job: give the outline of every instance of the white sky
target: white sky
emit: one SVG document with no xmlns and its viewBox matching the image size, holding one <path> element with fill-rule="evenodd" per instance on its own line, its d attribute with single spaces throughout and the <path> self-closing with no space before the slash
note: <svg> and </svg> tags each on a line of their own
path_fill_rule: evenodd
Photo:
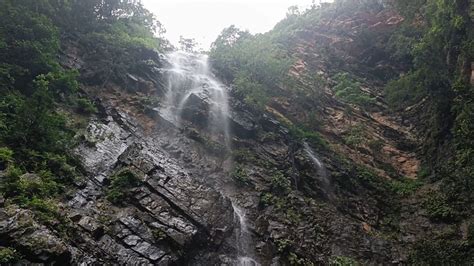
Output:
<svg viewBox="0 0 474 266">
<path fill-rule="evenodd" d="M 242 29 L 246 29 L 253 33 L 262 33 L 271 30 L 276 23 L 285 17 L 288 7 L 295 5 L 299 6 L 303 9 L 311 5 L 312 0 L 142 0 L 143 4 L 156 15 L 157 19 L 163 24 L 167 31 L 166 36 L 174 45 L 178 44 L 180 35 L 186 38 L 193 38 L 199 43 L 201 48 L 208 50 L 211 44 L 217 37 L 224 28 L 233 24 Z"/>
</svg>

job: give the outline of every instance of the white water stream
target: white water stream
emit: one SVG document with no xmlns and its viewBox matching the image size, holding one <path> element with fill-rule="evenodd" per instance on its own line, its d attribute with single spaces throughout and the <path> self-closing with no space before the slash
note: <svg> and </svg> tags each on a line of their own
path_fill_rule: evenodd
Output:
<svg viewBox="0 0 474 266">
<path fill-rule="evenodd" d="M 208 108 L 207 126 L 210 132 L 215 135 L 222 134 L 226 146 L 230 147 L 228 118 L 229 112 L 227 88 L 212 75 L 209 67 L 207 55 L 201 55 L 188 53 L 180 51 L 176 51 L 166 55 L 167 59 L 171 63 L 171 68 L 167 69 L 167 73 L 168 85 L 163 108 L 161 110 L 162 115 L 167 119 L 174 122 L 179 128 L 182 124 L 183 111 L 187 108 L 192 107 L 190 102 L 192 97 L 198 102 L 191 103 L 208 105 L 203 108 Z M 201 108 L 204 106 L 199 106 L 195 108 Z"/>
<path fill-rule="evenodd" d="M 330 201 L 333 199 L 333 192 L 332 190 L 330 181 L 326 168 L 322 162 L 313 150 L 308 144 L 307 142 L 304 142 L 303 145 L 305 153 L 307 154 L 313 164 L 316 166 L 317 170 L 318 177 L 326 194 Z"/>
<path fill-rule="evenodd" d="M 184 112 L 207 111 L 207 128 L 211 135 L 218 136 L 224 141 L 227 148 L 230 149 L 230 136 L 228 119 L 229 115 L 229 110 L 227 88 L 218 80 L 212 74 L 208 63 L 208 59 L 206 55 L 199 55 L 178 51 L 166 55 L 167 59 L 170 64 L 170 68 L 166 69 L 166 73 L 168 84 L 165 100 L 160 110 L 161 115 L 169 121 L 173 122 L 177 127 L 181 127 L 183 123 L 183 117 L 186 113 Z M 238 226 L 235 231 L 235 237 L 236 257 L 235 266 L 257 266 L 261 265 L 253 258 L 253 249 L 251 232 L 249 231 L 245 212 L 231 201 L 234 213 L 234 224 Z"/>
<path fill-rule="evenodd" d="M 251 233 L 248 227 L 247 222 L 246 215 L 244 211 L 240 208 L 232 201 L 232 205 L 234 212 L 234 222 L 239 224 L 239 228 L 236 232 L 237 259 L 237 265 L 242 266 L 257 266 L 261 264 L 257 263 L 254 259 L 250 257 L 253 255 Z"/>
</svg>

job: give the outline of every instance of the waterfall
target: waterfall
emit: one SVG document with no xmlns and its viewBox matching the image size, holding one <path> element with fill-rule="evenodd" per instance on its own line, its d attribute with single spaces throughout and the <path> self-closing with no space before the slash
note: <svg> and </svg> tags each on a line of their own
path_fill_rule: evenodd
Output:
<svg viewBox="0 0 474 266">
<path fill-rule="evenodd" d="M 333 198 L 332 191 L 329 178 L 327 172 L 326 168 L 313 150 L 308 144 L 307 142 L 304 142 L 303 145 L 305 153 L 307 154 L 311 161 L 316 167 L 318 176 L 323 186 L 324 191 L 327 195 L 330 200 Z"/>
<path fill-rule="evenodd" d="M 234 222 L 240 225 L 238 229 L 237 227 L 236 234 L 237 258 L 237 266 L 256 266 L 261 265 L 251 258 L 253 252 L 251 248 L 251 236 L 250 232 L 248 228 L 245 212 L 240 208 L 232 201 L 232 205 L 234 212 Z"/>
<path fill-rule="evenodd" d="M 160 112 L 163 117 L 172 122 L 178 127 L 182 127 L 182 120 L 187 108 L 196 111 L 207 111 L 207 126 L 209 131 L 215 135 L 221 134 L 226 146 L 230 148 L 230 143 L 228 119 L 229 113 L 227 88 L 214 77 L 209 67 L 207 55 L 195 54 L 188 53 L 181 51 L 176 51 L 166 55 L 167 60 L 170 64 L 170 68 L 165 69 L 167 80 L 167 88 L 164 102 Z"/>
<path fill-rule="evenodd" d="M 312 162 L 317 166 L 318 174 L 321 178 L 326 179 L 327 179 L 327 173 L 325 168 L 323 164 L 312 149 L 308 144 L 309 143 L 305 142 L 303 144 L 304 149 L 306 153 L 309 157 Z"/>
<path fill-rule="evenodd" d="M 184 51 L 177 51 L 166 54 L 166 58 L 169 63 L 169 67 L 164 70 L 167 80 L 167 88 L 164 101 L 159 109 L 160 115 L 168 121 L 173 123 L 176 127 L 181 128 L 183 125 L 183 119 L 190 120 L 199 124 L 206 124 L 207 130 L 212 137 L 221 136 L 220 139 L 224 142 L 226 147 L 230 150 L 229 111 L 227 89 L 212 73 L 209 66 L 207 55 L 201 55 L 183 52 Z M 240 208 L 231 200 L 234 213 L 234 224 L 238 226 L 235 231 L 235 245 L 236 249 L 235 266 L 257 266 L 261 265 L 252 258 L 254 246 L 252 242 L 251 232 L 249 231 L 245 212 Z M 225 193 L 221 190 L 223 196 L 228 197 L 229 193 Z M 197 112 L 198 117 L 193 117 Z M 205 117 L 202 116 L 204 111 Z"/>
</svg>

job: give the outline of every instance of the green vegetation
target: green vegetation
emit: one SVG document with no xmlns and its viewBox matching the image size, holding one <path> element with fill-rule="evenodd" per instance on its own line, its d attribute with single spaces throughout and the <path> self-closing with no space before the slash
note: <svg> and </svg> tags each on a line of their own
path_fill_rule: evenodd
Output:
<svg viewBox="0 0 474 266">
<path fill-rule="evenodd" d="M 93 114 L 98 112 L 97 107 L 95 107 L 94 103 L 88 99 L 84 98 L 78 98 L 76 101 L 77 107 L 79 112 L 86 114 Z"/>
<path fill-rule="evenodd" d="M 424 124 L 419 126 L 424 129 L 423 149 L 434 179 L 442 182 L 440 194 L 434 202 L 439 203 L 439 199 L 446 199 L 443 204 L 428 204 L 433 215 L 443 217 L 454 213 L 447 210 L 453 208 L 460 214 L 469 213 L 474 200 L 472 191 L 474 179 L 474 119 L 472 115 L 474 108 L 474 87 L 469 84 L 469 65 L 474 55 L 473 27 L 469 12 L 469 1 L 459 0 L 410 1 L 404 0 L 396 2 L 396 7 L 407 19 L 402 27 L 394 34 L 390 40 L 392 44 L 389 48 L 390 52 L 396 54 L 403 63 L 409 67 L 409 71 L 404 76 L 389 83 L 386 89 L 387 99 L 394 109 L 403 109 L 416 103 L 422 104 L 423 112 L 417 112 L 416 116 Z M 449 141 L 449 152 L 439 149 L 441 143 Z M 423 23 L 412 23 L 419 18 L 423 18 Z M 451 205 L 449 209 L 445 204 Z"/>
<path fill-rule="evenodd" d="M 366 167 L 360 166 L 359 165 L 356 169 L 356 175 L 358 182 L 359 182 L 364 186 L 374 191 L 380 191 L 382 196 L 388 189 L 388 185 L 383 178 L 379 176 L 370 169 Z"/>
<path fill-rule="evenodd" d="M 6 198 L 10 199 L 14 203 L 18 204 L 20 207 L 27 208 L 33 211 L 37 220 L 45 224 L 50 225 L 54 224 L 55 221 L 61 221 L 65 223 L 64 218 L 59 213 L 57 205 L 56 197 L 60 196 L 64 189 L 62 182 L 49 171 L 41 171 L 38 175 L 34 174 L 23 174 L 21 170 L 11 165 L 8 166 L 6 175 L 0 188 Z"/>
<path fill-rule="evenodd" d="M 289 179 L 283 173 L 279 171 L 275 171 L 270 177 L 270 180 L 272 188 L 275 192 L 286 193 L 290 191 L 291 189 L 291 183 Z"/>
<path fill-rule="evenodd" d="M 21 259 L 21 257 L 19 253 L 14 249 L 9 247 L 0 247 L 0 264 L 12 264 L 16 262 Z"/>
<path fill-rule="evenodd" d="M 367 140 L 366 133 L 365 135 L 366 130 L 365 126 L 362 124 L 358 124 L 354 126 L 353 126 L 348 133 L 344 137 L 344 142 L 348 145 L 355 148 L 364 145 Z"/>
<path fill-rule="evenodd" d="M 242 165 L 239 164 L 235 166 L 230 175 L 234 180 L 243 185 L 251 185 L 252 183 L 252 182 L 247 171 Z"/>
<path fill-rule="evenodd" d="M 111 183 L 108 189 L 107 194 L 107 199 L 114 204 L 119 205 L 123 205 L 126 201 L 131 200 L 133 194 L 131 190 L 139 186 L 143 182 L 139 178 L 136 173 L 131 170 L 127 168 L 119 171 L 118 173 L 111 177 Z"/>
<path fill-rule="evenodd" d="M 397 80 L 393 80 L 386 85 L 385 91 L 387 100 L 390 105 L 394 108 L 404 108 L 419 102 L 426 96 L 425 88 L 421 84 L 417 84 L 417 77 L 413 74 L 404 76 Z"/>
<path fill-rule="evenodd" d="M 349 257 L 341 256 L 334 256 L 330 258 L 329 265 L 334 266 L 355 266 L 360 265 L 357 261 Z"/>
<path fill-rule="evenodd" d="M 449 222 L 454 220 L 457 215 L 456 211 L 453 208 L 445 195 L 440 193 L 433 192 L 427 196 L 423 203 L 424 208 L 425 208 L 430 219 L 434 221 L 442 221 Z"/>
<path fill-rule="evenodd" d="M 411 264 L 426 264 L 430 265 L 439 264 L 451 264 L 462 265 L 471 263 L 474 259 L 474 252 L 473 254 L 474 247 L 473 243 L 468 241 L 459 241 L 459 236 L 455 229 L 448 228 L 448 229 L 436 234 L 436 236 L 422 239 L 417 241 L 409 258 Z"/>
<path fill-rule="evenodd" d="M 365 93 L 360 89 L 361 85 L 360 83 L 355 81 L 351 79 L 350 75 L 347 73 L 340 73 L 333 78 L 337 84 L 333 89 L 336 97 L 346 102 L 358 105 L 362 107 L 368 107 L 375 103 L 375 99 L 371 97 Z"/>
<path fill-rule="evenodd" d="M 2 169 L 6 168 L 7 165 L 13 161 L 13 152 L 11 149 L 3 147 L 0 147 L 0 169 Z"/>
<path fill-rule="evenodd" d="M 240 30 L 233 25 L 223 30 L 221 34 L 213 44 L 211 50 L 210 55 L 214 67 L 218 72 L 222 79 L 235 84 L 235 88 L 234 93 L 242 99 L 248 106 L 257 110 L 263 110 L 264 105 L 268 102 L 270 96 L 274 96 L 282 82 L 286 79 L 286 75 L 291 64 L 291 60 L 285 52 L 278 44 L 272 41 L 272 37 L 264 34 L 254 36 L 247 32 Z"/>
<path fill-rule="evenodd" d="M 135 1 L 95 0 L 42 1 L 22 0 L 6 0 L 0 2 L 0 87 L 0 170 L 6 169 L 6 174 L 1 179 L 0 192 L 7 200 L 7 204 L 13 203 L 32 210 L 37 220 L 48 225 L 55 221 L 60 221 L 61 226 L 67 223 L 59 214 L 58 201 L 74 180 L 82 175 L 77 162 L 70 152 L 74 145 L 74 136 L 78 125 L 71 114 L 77 111 L 87 116 L 97 112 L 97 107 L 88 99 L 81 96 L 78 80 L 102 85 L 109 81 L 124 81 L 124 74 L 136 70 L 145 58 L 137 56 L 148 48 L 166 49 L 168 43 L 160 37 L 155 37 L 154 33 L 162 34 L 162 27 L 144 7 Z M 61 49 L 67 49 L 72 43 L 84 52 L 80 57 L 91 66 L 90 70 L 96 74 L 91 80 L 80 76 L 79 71 L 66 69 L 60 63 Z M 120 182 L 116 180 L 115 187 L 119 186 Z"/>
<path fill-rule="evenodd" d="M 306 127 L 302 126 L 290 125 L 292 126 L 289 126 L 290 131 L 289 133 L 296 139 L 302 141 L 306 141 L 313 146 L 320 148 L 328 148 L 328 144 L 319 133 L 308 129 Z"/>
<path fill-rule="evenodd" d="M 410 195 L 423 185 L 423 182 L 420 181 L 421 180 L 404 178 L 405 179 L 397 180 L 393 180 L 390 184 L 391 187 L 394 192 L 401 196 L 406 196 Z"/>
<path fill-rule="evenodd" d="M 159 228 L 156 228 L 152 230 L 152 234 L 155 240 L 160 241 L 161 241 L 167 238 L 168 237 L 166 233 L 166 232 Z"/>
</svg>

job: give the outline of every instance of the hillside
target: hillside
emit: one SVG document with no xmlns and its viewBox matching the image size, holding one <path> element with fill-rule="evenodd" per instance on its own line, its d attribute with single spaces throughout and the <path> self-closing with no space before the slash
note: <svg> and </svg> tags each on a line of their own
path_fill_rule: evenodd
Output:
<svg viewBox="0 0 474 266">
<path fill-rule="evenodd" d="M 306 10 L 289 9 L 287 16 L 268 33 L 254 35 L 231 26 L 223 30 L 207 55 L 178 51 L 163 38 L 161 24 L 137 1 L 81 0 L 57 1 L 1 0 L 0 11 L 0 264 L 39 264 L 212 265 L 279 265 L 470 264 L 474 263 L 473 176 L 474 157 L 473 40 L 474 4 L 468 0 L 419 0 L 415 1 L 339 0 L 331 4 L 314 5 Z"/>
</svg>

